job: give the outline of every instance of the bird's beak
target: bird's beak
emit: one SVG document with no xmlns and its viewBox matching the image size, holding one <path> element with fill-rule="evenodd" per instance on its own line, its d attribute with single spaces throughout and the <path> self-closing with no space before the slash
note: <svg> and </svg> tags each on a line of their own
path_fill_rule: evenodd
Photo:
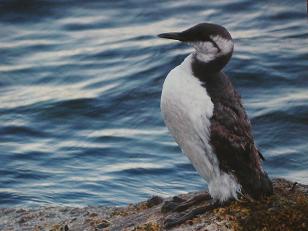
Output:
<svg viewBox="0 0 308 231">
<path fill-rule="evenodd" d="M 158 35 L 158 37 L 163 38 L 176 40 L 183 41 L 185 40 L 185 37 L 184 37 L 182 32 L 171 32 L 169 33 L 163 33 Z"/>
</svg>

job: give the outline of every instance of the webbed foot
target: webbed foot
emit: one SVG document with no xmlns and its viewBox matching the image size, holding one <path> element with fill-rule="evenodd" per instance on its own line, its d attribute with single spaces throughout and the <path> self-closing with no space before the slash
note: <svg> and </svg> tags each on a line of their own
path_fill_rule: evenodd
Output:
<svg viewBox="0 0 308 231">
<path fill-rule="evenodd" d="M 166 201 L 163 205 L 161 209 L 161 211 L 165 213 L 168 212 L 179 212 L 187 210 L 188 208 L 192 206 L 200 203 L 204 201 L 207 201 L 211 199 L 210 195 L 206 192 L 195 196 L 194 197 L 187 200 L 185 200 L 179 197 L 172 197 L 174 198 L 170 201 Z"/>
<path fill-rule="evenodd" d="M 164 222 L 164 227 L 167 229 L 175 226 L 180 225 L 186 222 L 187 221 L 192 219 L 198 215 L 208 212 L 220 207 L 226 206 L 230 204 L 231 200 L 226 202 L 225 202 L 222 204 L 218 202 L 216 202 L 204 205 L 201 206 L 193 209 L 186 213 L 174 214 L 169 215 L 165 221 Z M 180 207 L 180 208 L 184 208 L 185 206 L 184 207 Z"/>
<path fill-rule="evenodd" d="M 218 205 L 216 204 L 210 204 L 210 205 L 198 207 L 194 209 L 193 209 L 187 213 L 181 214 L 178 215 L 180 216 L 176 216 L 172 215 L 167 218 L 164 223 L 164 227 L 167 229 L 184 223 L 185 222 L 192 219 L 198 215 L 203 214 L 214 209 L 218 207 Z"/>
</svg>

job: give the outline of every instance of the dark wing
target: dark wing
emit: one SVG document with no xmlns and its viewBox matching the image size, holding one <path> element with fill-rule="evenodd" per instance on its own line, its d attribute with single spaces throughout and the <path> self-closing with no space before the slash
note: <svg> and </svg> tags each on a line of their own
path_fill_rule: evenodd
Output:
<svg viewBox="0 0 308 231">
<path fill-rule="evenodd" d="M 237 179 L 244 189 L 244 191 L 250 194 L 254 184 L 258 184 L 263 176 L 264 174 L 261 166 L 260 155 L 254 143 L 254 140 L 252 135 L 250 122 L 246 114 L 239 95 L 233 87 L 228 77 L 222 73 L 219 74 L 207 79 L 205 83 L 206 87 L 214 105 L 214 109 L 213 116 L 211 120 L 211 144 L 216 155 L 219 161 L 220 168 L 225 172 L 233 174 Z"/>
</svg>

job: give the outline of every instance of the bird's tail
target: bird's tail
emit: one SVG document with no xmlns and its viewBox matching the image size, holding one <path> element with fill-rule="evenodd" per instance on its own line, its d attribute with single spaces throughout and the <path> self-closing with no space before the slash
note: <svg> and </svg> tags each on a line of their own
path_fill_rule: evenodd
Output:
<svg viewBox="0 0 308 231">
<path fill-rule="evenodd" d="M 272 182 L 268 176 L 267 173 L 262 171 L 255 175 L 254 179 L 248 183 L 251 185 L 246 185 L 245 190 L 244 188 L 244 193 L 249 195 L 250 196 L 254 199 L 258 200 L 271 195 L 273 194 L 273 187 Z"/>
</svg>

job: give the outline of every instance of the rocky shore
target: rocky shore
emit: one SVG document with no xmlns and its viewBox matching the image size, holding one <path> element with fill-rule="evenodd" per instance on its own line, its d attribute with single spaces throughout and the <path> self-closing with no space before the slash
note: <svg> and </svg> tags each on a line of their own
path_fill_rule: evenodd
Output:
<svg viewBox="0 0 308 231">
<path fill-rule="evenodd" d="M 116 230 L 139 231 L 143 230 L 145 231 L 164 230 L 163 221 L 169 216 L 178 214 L 164 213 L 161 212 L 161 207 L 164 201 L 172 199 L 154 196 L 147 201 L 129 205 L 125 207 L 104 207 L 100 206 L 79 208 L 67 207 L 16 208 L 0 208 L 0 230 L 6 231 L 17 230 L 25 231 L 29 230 L 39 231 L 43 230 L 54 231 L 89 231 L 100 230 L 109 231 Z M 298 231 L 303 230 L 308 230 L 308 186 L 299 184 L 282 179 L 273 179 L 275 194 L 269 198 L 259 202 L 247 201 L 236 201 L 225 207 L 219 208 L 188 221 L 181 225 L 167 230 L 219 230 L 223 231 L 228 230 L 234 230 L 253 231 L 260 230 L 264 231 L 269 230 L 291 230 Z M 187 199 L 200 193 L 200 192 L 177 195 L 181 198 Z"/>
</svg>

